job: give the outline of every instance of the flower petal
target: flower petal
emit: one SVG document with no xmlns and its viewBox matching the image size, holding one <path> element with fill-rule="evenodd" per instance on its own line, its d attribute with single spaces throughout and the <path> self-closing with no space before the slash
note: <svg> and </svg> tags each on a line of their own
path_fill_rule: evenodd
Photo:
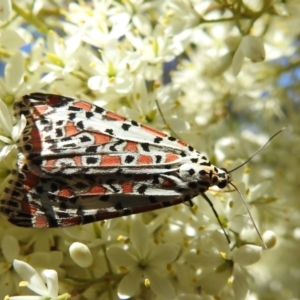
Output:
<svg viewBox="0 0 300 300">
<path fill-rule="evenodd" d="M 232 269 L 228 268 L 222 272 L 211 271 L 204 274 L 203 273 L 203 278 L 201 279 L 201 283 L 205 292 L 206 293 L 210 295 L 218 295 L 227 283 L 228 280 L 232 273 Z"/>
<path fill-rule="evenodd" d="M 252 245 L 245 245 L 235 250 L 232 255 L 233 259 L 234 262 L 244 266 L 250 265 L 258 261 L 261 257 L 262 248 L 260 246 Z"/>
<path fill-rule="evenodd" d="M 27 287 L 31 289 L 33 291 L 40 295 L 47 296 L 48 296 L 48 290 L 43 281 L 34 268 L 32 267 L 28 264 L 22 261 L 18 260 L 15 259 L 13 263 L 14 268 L 23 280 L 28 281 L 29 283 Z"/>
<path fill-rule="evenodd" d="M 11 57 L 10 58 L 7 63 L 5 69 L 5 80 L 7 84 L 7 85 L 10 89 L 12 91 L 16 90 L 23 80 L 24 74 L 24 70 L 25 60 L 21 52 L 17 52 L 16 54 Z"/>
<path fill-rule="evenodd" d="M 148 270 L 148 268 L 145 274 L 148 278 L 150 281 L 150 287 L 156 295 L 160 296 L 163 299 L 175 299 L 176 296 L 174 287 L 173 286 L 167 278 L 161 274 L 159 274 L 152 270 Z"/>
<path fill-rule="evenodd" d="M 149 239 L 149 234 L 147 228 L 143 222 L 142 223 L 139 219 L 135 219 L 132 225 L 130 232 L 130 238 L 133 245 L 136 250 L 140 256 L 140 259 L 145 258 L 148 253 Z"/>
<path fill-rule="evenodd" d="M 11 114 L 8 109 L 5 103 L 0 99 L 0 133 L 2 132 L 5 136 L 10 137 L 11 133 L 11 128 L 13 127 L 13 123 L 12 119 Z"/>
<path fill-rule="evenodd" d="M 248 293 L 249 289 L 247 281 L 241 269 L 238 265 L 235 265 L 234 268 L 233 275 L 234 279 L 233 284 L 233 288 L 235 295 L 235 299 L 240 300 L 241 300 L 245 299 Z"/>
<path fill-rule="evenodd" d="M 212 235 L 211 234 L 211 239 L 215 246 L 218 250 L 218 251 L 225 252 L 227 256 L 227 258 L 231 256 L 230 255 L 231 252 L 227 241 L 223 234 L 218 231 L 214 231 Z"/>
<path fill-rule="evenodd" d="M 20 250 L 19 244 L 17 240 L 14 236 L 10 235 L 5 235 L 2 240 L 1 245 L 3 255 L 8 262 L 13 262 L 14 258 L 19 256 Z"/>
<path fill-rule="evenodd" d="M 11 136 L 14 142 L 16 142 L 18 140 L 26 125 L 26 119 L 24 115 L 21 115 L 21 117 L 19 121 L 18 121 L 16 125 L 14 125 L 12 129 Z"/>
<path fill-rule="evenodd" d="M 23 45 L 25 44 L 25 40 L 19 35 L 19 33 L 14 30 L 8 29 L 4 29 L 2 28 L 1 30 L 0 43 L 11 50 L 16 51 Z"/>
<path fill-rule="evenodd" d="M 1 22 L 5 22 L 9 19 L 12 9 L 11 0 L 1 0 L 0 3 L 0 20 Z"/>
<path fill-rule="evenodd" d="M 131 268 L 138 264 L 135 258 L 127 251 L 118 247 L 114 247 L 114 246 L 107 249 L 107 255 L 109 259 L 114 265 L 119 266 L 123 266 L 127 268 Z"/>
<path fill-rule="evenodd" d="M 54 299 L 56 299 L 58 295 L 58 279 L 57 272 L 53 270 L 44 270 L 42 273 L 42 274 L 45 279 L 46 284 L 48 289 L 48 296 L 49 296 Z"/>
<path fill-rule="evenodd" d="M 237 76 L 239 73 L 242 67 L 244 59 L 244 55 L 242 50 L 241 47 L 238 47 L 233 57 L 232 64 L 232 71 L 234 76 Z"/>
<path fill-rule="evenodd" d="M 125 297 L 127 296 L 129 297 L 134 295 L 137 291 L 139 287 L 142 275 L 140 271 L 138 270 L 135 271 L 130 273 L 129 273 L 123 277 L 118 287 L 118 293 L 121 299 L 124 299 L 124 295 Z"/>
<path fill-rule="evenodd" d="M 170 243 L 166 244 L 164 244 L 153 247 L 153 248 L 149 256 L 149 265 L 151 259 L 151 265 L 157 265 L 155 264 L 163 265 L 171 262 L 175 260 L 179 252 L 180 248 L 178 245 Z"/>
</svg>

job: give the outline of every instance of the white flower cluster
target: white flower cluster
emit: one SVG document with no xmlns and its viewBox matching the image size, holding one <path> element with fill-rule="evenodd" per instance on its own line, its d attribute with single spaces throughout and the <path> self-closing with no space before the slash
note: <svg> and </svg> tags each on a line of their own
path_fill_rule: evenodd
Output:
<svg viewBox="0 0 300 300">
<path fill-rule="evenodd" d="M 21 96 L 33 92 L 46 92 L 80 98 L 166 132 L 175 134 L 201 152 L 205 152 L 215 165 L 232 169 L 249 157 L 273 133 L 288 123 L 288 129 L 271 143 L 252 160 L 252 169 L 243 167 L 232 174 L 234 181 L 249 204 L 268 250 L 264 250 L 237 192 L 212 190 L 206 194 L 212 201 L 221 221 L 231 240 L 229 245 L 210 207 L 201 197 L 193 198 L 194 206 L 181 205 L 147 213 L 64 229 L 34 229 L 16 228 L 0 217 L 1 266 L 0 277 L 0 299 L 92 299 L 176 299 L 180 300 L 245 299 L 298 299 L 300 292 L 299 251 L 300 229 L 299 225 L 300 211 L 298 196 L 300 171 L 299 72 L 299 54 L 300 2 L 291 0 L 264 1 L 258 0 L 215 1 L 211 0 L 127 0 L 123 1 L 107 0 L 78 1 L 0 0 L 0 190 L 4 191 L 8 175 L 15 166 L 18 153 L 16 143 L 26 124 L 26 119 L 13 120 L 13 102 Z"/>
</svg>

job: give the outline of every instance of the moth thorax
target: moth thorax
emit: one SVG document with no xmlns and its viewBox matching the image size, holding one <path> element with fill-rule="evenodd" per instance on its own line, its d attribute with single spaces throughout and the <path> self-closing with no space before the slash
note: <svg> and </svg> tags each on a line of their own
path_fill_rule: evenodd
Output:
<svg viewBox="0 0 300 300">
<path fill-rule="evenodd" d="M 184 163 L 179 169 L 179 174 L 183 181 L 188 182 L 206 182 L 207 186 L 211 186 L 212 176 L 218 180 L 218 179 L 212 167 L 200 165 L 197 163 Z"/>
</svg>

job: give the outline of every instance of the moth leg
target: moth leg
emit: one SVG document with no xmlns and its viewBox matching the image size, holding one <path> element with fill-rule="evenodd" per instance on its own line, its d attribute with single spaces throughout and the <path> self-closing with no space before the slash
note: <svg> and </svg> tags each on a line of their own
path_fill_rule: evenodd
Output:
<svg viewBox="0 0 300 300">
<path fill-rule="evenodd" d="M 220 226 L 221 227 L 224 234 L 229 244 L 230 244 L 230 240 L 228 235 L 225 230 L 221 222 L 218 214 L 213 205 L 213 204 L 206 194 L 202 193 L 201 195 L 206 201 L 210 206 L 213 211 L 214 214 L 217 219 Z"/>
</svg>

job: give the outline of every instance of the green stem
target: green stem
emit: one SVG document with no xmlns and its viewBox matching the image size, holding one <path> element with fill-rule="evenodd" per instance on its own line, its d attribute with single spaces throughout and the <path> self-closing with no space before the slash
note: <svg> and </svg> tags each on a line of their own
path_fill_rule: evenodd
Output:
<svg viewBox="0 0 300 300">
<path fill-rule="evenodd" d="M 20 16 L 30 24 L 34 25 L 39 31 L 40 32 L 46 34 L 48 30 L 47 26 L 37 18 L 32 13 L 27 10 L 23 8 L 22 8 L 15 3 L 15 1 L 12 1 L 12 7 L 16 14 Z"/>
</svg>

